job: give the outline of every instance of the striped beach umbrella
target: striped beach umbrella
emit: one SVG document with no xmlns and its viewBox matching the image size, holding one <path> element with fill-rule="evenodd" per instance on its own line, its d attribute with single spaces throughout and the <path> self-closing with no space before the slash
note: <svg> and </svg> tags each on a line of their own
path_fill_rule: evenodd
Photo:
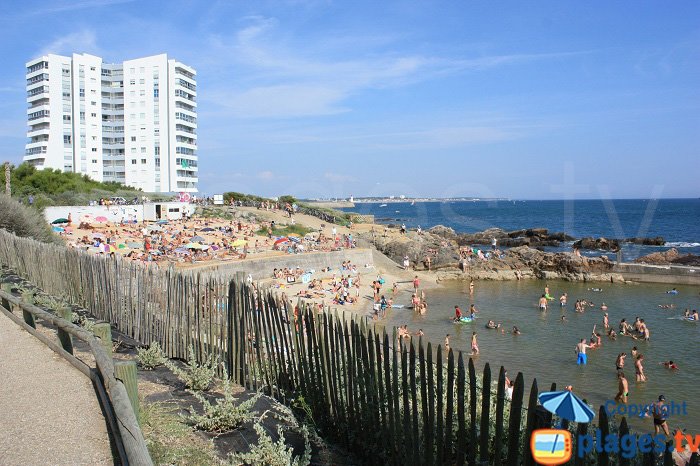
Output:
<svg viewBox="0 0 700 466">
<path fill-rule="evenodd" d="M 538 398 L 543 407 L 552 413 L 564 419 L 575 422 L 582 423 L 589 423 L 595 416 L 594 411 L 589 408 L 586 403 L 580 399 L 570 391 L 566 390 L 565 391 L 545 392 L 540 394 Z"/>
</svg>

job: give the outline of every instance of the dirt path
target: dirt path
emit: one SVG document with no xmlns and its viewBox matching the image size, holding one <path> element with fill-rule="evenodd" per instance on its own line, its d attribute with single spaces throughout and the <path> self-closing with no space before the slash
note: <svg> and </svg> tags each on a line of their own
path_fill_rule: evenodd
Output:
<svg viewBox="0 0 700 466">
<path fill-rule="evenodd" d="M 23 330 L 4 315 L 0 315 L 0 427 L 0 463 L 4 465 L 113 465 L 113 461 L 106 426 L 90 380 L 33 336 Z"/>
</svg>

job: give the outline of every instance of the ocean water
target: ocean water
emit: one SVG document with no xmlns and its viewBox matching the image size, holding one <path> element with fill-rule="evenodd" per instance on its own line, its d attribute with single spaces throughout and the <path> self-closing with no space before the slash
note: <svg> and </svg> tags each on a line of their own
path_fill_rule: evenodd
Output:
<svg viewBox="0 0 700 466">
<path fill-rule="evenodd" d="M 571 384 L 576 394 L 585 399 L 596 409 L 618 393 L 615 363 L 618 353 L 627 352 L 625 372 L 630 388 L 629 404 L 647 404 L 656 400 L 660 394 L 677 403 L 687 402 L 687 416 L 672 416 L 669 426 L 684 426 L 689 432 L 700 433 L 700 324 L 679 319 L 685 308 L 698 308 L 700 287 L 678 285 L 679 295 L 666 294 L 670 286 L 659 284 L 591 284 L 560 281 L 547 282 L 553 297 L 567 292 L 569 304 L 562 310 L 556 300 L 547 312 L 538 311 L 537 304 L 546 282 L 538 280 L 502 282 L 476 281 L 474 296 L 468 295 L 468 282 L 455 282 L 440 288 L 427 291 L 428 313 L 422 317 L 409 309 L 390 309 L 384 319 L 377 322 L 378 327 L 385 327 L 390 334 L 393 327 L 406 324 L 412 333 L 421 328 L 432 344 L 443 344 L 446 334 L 451 334 L 450 343 L 453 350 L 471 353 L 470 340 L 473 330 L 477 332 L 481 354 L 474 359 L 479 371 L 487 361 L 491 366 L 492 377 L 496 378 L 500 366 L 504 366 L 513 380 L 519 371 L 524 374 L 528 394 L 533 378 L 537 379 L 540 391 L 547 391 L 553 381 L 560 389 Z M 594 325 L 601 331 L 603 324 L 603 312 L 599 307 L 604 301 L 608 307 L 609 323 L 616 331 L 622 317 L 632 324 L 637 316 L 645 320 L 651 332 L 650 341 L 635 340 L 629 337 L 618 337 L 615 342 L 603 335 L 601 349 L 588 350 L 588 365 L 577 366 L 574 348 L 581 338 L 589 339 Z M 644 365 L 648 382 L 636 383 L 631 350 L 634 345 L 645 357 Z M 479 311 L 475 322 L 454 324 L 451 320 L 456 304 L 465 312 L 473 303 Z M 654 431 L 651 419 L 628 418 L 632 428 L 638 432 Z M 411 284 L 401 284 L 396 303 L 410 304 Z M 573 312 L 574 303 L 580 297 L 596 303 L 583 313 Z M 489 319 L 503 324 L 507 334 L 484 328 Z M 681 368 L 676 371 L 669 370 L 658 363 L 672 359 Z M 371 314 L 371 299 L 368 295 L 366 307 L 367 316 Z M 516 325 L 523 334 L 515 336 L 509 332 Z M 674 309 L 660 309 L 658 304 L 674 304 Z M 588 291 L 591 286 L 602 286 L 603 292 Z"/>
<path fill-rule="evenodd" d="M 544 227 L 551 232 L 564 232 L 576 238 L 591 236 L 618 239 L 634 237 L 663 237 L 667 243 L 664 247 L 642 246 L 627 244 L 623 245 L 623 260 L 630 260 L 643 255 L 676 247 L 682 253 L 700 254 L 700 199 L 661 199 L 657 200 L 587 200 L 565 201 L 488 201 L 418 202 L 413 205 L 406 202 L 387 203 L 383 208 L 381 203 L 357 203 L 355 207 L 342 210 L 374 215 L 378 224 L 405 224 L 410 228 L 419 227 L 425 229 L 441 224 L 465 233 L 478 232 L 494 226 L 508 231 L 526 228 Z M 564 244 L 559 248 L 550 248 L 550 250 L 571 250 L 571 244 Z M 602 254 L 595 251 L 583 252 L 591 255 Z"/>
</svg>

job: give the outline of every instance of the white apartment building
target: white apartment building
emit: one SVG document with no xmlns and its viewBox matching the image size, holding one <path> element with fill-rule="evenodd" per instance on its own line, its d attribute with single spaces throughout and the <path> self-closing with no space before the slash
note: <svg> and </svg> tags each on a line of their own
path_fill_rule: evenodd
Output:
<svg viewBox="0 0 700 466">
<path fill-rule="evenodd" d="M 27 62 L 28 139 L 24 160 L 40 168 L 52 168 L 84 174 L 98 181 L 114 181 L 139 188 L 146 192 L 197 192 L 198 174 L 196 80 L 195 70 L 162 54 L 113 64 L 104 63 L 100 57 L 84 54 L 74 54 L 70 57 L 49 54 Z"/>
</svg>

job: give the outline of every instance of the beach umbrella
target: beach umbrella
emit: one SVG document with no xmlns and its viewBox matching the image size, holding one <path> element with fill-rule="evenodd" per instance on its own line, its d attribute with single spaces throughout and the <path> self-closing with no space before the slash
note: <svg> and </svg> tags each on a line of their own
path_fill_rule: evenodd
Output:
<svg viewBox="0 0 700 466">
<path fill-rule="evenodd" d="M 202 247 L 202 245 L 198 243 L 195 243 L 191 242 L 187 244 L 184 247 L 188 249 L 201 249 Z"/>
<path fill-rule="evenodd" d="M 212 232 L 216 230 L 210 227 L 206 227 L 202 229 L 199 231 L 206 232 Z"/>
<path fill-rule="evenodd" d="M 79 221 L 82 222 L 87 223 L 91 222 L 94 218 L 93 219 L 93 215 L 89 214 L 84 214 L 80 216 Z"/>
<path fill-rule="evenodd" d="M 289 239 L 285 237 L 283 237 L 281 238 L 276 240 L 274 243 L 276 245 L 284 243 L 289 242 Z"/>
<path fill-rule="evenodd" d="M 61 232 L 65 231 L 65 229 L 61 227 L 54 226 L 53 228 L 52 226 L 52 230 L 55 232 Z"/>
<path fill-rule="evenodd" d="M 123 249 L 127 248 L 126 244 L 125 244 L 122 243 L 118 245 L 118 249 Z"/>
<path fill-rule="evenodd" d="M 110 253 L 115 252 L 118 250 L 117 249 L 114 245 L 105 243 L 103 243 L 100 247 L 103 252 L 106 253 Z"/>
<path fill-rule="evenodd" d="M 562 418 L 571 421 L 581 423 L 588 423 L 595 417 L 595 413 L 580 399 L 570 391 L 566 390 L 565 391 L 545 392 L 539 395 L 540 402 L 544 408 Z"/>
<path fill-rule="evenodd" d="M 169 222 L 168 220 L 162 219 L 163 220 L 158 220 L 156 223 L 160 225 L 168 224 Z"/>
<path fill-rule="evenodd" d="M 99 216 L 95 218 L 95 221 L 99 223 L 104 223 L 108 222 L 108 219 L 106 217 L 102 216 Z"/>
<path fill-rule="evenodd" d="M 243 246 L 247 244 L 247 241 L 246 241 L 242 239 L 237 239 L 231 244 L 233 248 L 234 247 L 239 247 Z"/>
<path fill-rule="evenodd" d="M 220 249 L 217 245 L 213 244 L 215 245 L 211 245 L 210 248 L 211 250 L 216 251 Z"/>
<path fill-rule="evenodd" d="M 141 248 L 144 246 L 143 243 L 137 242 L 128 242 L 127 245 L 130 248 Z"/>
<path fill-rule="evenodd" d="M 160 226 L 156 225 L 149 225 L 147 228 L 148 231 L 154 231 L 161 232 L 162 230 L 162 228 Z"/>
<path fill-rule="evenodd" d="M 205 239 L 203 237 L 199 236 L 195 236 L 190 239 L 191 242 L 198 242 L 200 243 L 205 241 Z"/>
<path fill-rule="evenodd" d="M 293 238 L 298 238 L 302 237 L 298 234 L 294 233 L 291 233 L 287 235 L 290 239 Z"/>
<path fill-rule="evenodd" d="M 155 255 L 160 255 L 162 254 L 161 251 L 157 250 L 152 250 L 151 249 L 150 254 Z"/>
<path fill-rule="evenodd" d="M 176 253 L 189 255 L 190 253 L 191 252 L 187 249 L 183 247 L 179 247 L 181 248 L 177 248 L 173 251 Z"/>
<path fill-rule="evenodd" d="M 58 218 L 51 222 L 51 224 L 61 224 L 68 223 L 68 219 L 64 218 Z"/>
</svg>

